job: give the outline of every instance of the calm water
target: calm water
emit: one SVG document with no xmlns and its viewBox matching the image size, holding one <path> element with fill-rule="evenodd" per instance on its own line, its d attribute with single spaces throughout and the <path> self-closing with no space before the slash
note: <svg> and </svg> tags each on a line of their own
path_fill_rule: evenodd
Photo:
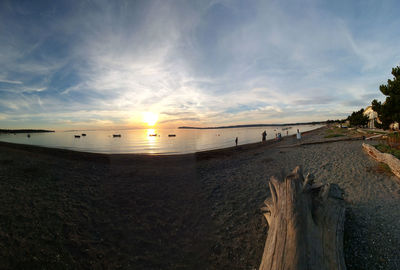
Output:
<svg viewBox="0 0 400 270">
<path fill-rule="evenodd" d="M 261 134 L 265 129 L 267 132 L 267 139 L 271 139 L 275 138 L 275 134 L 279 132 L 286 137 L 286 130 L 281 130 L 288 127 L 254 127 L 252 128 L 212 129 L 206 130 L 182 129 L 143 129 L 100 131 L 84 131 L 45 133 L 32 133 L 29 139 L 26 134 L 4 134 L 0 135 L 0 141 L 43 146 L 57 148 L 69 149 L 79 151 L 98 153 L 135 153 L 158 154 L 173 154 L 192 153 L 198 151 L 230 147 L 235 145 L 234 138 L 239 137 L 239 145 L 261 141 Z M 294 127 L 288 130 L 289 135 L 295 134 L 298 128 L 302 132 L 322 127 L 320 125 L 303 125 Z M 88 135 L 85 137 L 75 138 L 74 135 L 81 135 L 82 132 Z M 113 138 L 113 134 L 121 134 L 121 138 Z M 176 134 L 176 137 L 168 137 L 169 134 Z M 148 136 L 151 134 L 157 134 L 157 136 Z"/>
</svg>

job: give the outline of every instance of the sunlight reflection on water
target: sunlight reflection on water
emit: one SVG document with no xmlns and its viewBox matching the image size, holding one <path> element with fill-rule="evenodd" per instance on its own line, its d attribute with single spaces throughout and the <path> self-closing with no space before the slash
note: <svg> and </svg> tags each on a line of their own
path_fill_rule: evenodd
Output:
<svg viewBox="0 0 400 270">
<path fill-rule="evenodd" d="M 289 136 L 296 133 L 297 127 L 302 132 L 320 127 L 322 125 L 300 125 L 287 130 L 282 130 L 283 127 L 261 127 L 199 130 L 191 129 L 144 129 L 97 131 L 84 131 L 45 133 L 32 133 L 29 139 L 26 134 L 0 134 L 0 141 L 25 144 L 29 144 L 50 147 L 68 149 L 79 151 L 99 153 L 136 153 L 159 154 L 174 154 L 191 153 L 199 151 L 221 148 L 230 147 L 235 145 L 234 139 L 238 136 L 239 145 L 261 141 L 261 134 L 265 129 L 267 132 L 267 139 L 273 139 L 278 131 L 285 137 L 288 130 Z M 75 139 L 74 135 L 81 135 L 82 132 L 88 134 Z M 113 134 L 121 134 L 121 137 L 113 137 Z M 177 137 L 167 136 L 173 134 Z"/>
</svg>

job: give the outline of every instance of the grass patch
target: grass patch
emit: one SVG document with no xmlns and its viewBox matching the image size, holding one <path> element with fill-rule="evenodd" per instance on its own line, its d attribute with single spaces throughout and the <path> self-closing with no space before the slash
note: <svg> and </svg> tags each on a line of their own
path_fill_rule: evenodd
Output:
<svg viewBox="0 0 400 270">
<path fill-rule="evenodd" d="M 333 138 L 338 137 L 345 136 L 349 134 L 349 130 L 346 128 L 330 127 L 332 128 L 327 129 L 326 134 L 324 137 L 325 138 Z"/>
<path fill-rule="evenodd" d="M 381 173 L 392 174 L 392 172 L 390 168 L 386 163 L 380 162 L 377 166 L 376 171 L 377 169 L 377 172 Z"/>
<path fill-rule="evenodd" d="M 379 145 L 375 145 L 375 148 L 380 151 L 384 153 L 388 153 L 391 154 L 399 159 L 400 159 L 400 150 L 393 148 L 388 145 L 384 144 L 377 144 Z"/>
<path fill-rule="evenodd" d="M 346 133 L 347 131 L 347 129 L 343 128 L 334 127 L 329 129 L 326 131 L 329 133 Z"/>
<path fill-rule="evenodd" d="M 363 130 L 369 134 L 387 134 L 387 132 L 381 131 L 377 131 L 367 130 Z"/>
<path fill-rule="evenodd" d="M 323 138 L 331 138 L 345 136 L 344 134 L 339 134 L 335 133 L 333 134 L 328 134 Z"/>
<path fill-rule="evenodd" d="M 326 130 L 326 136 L 323 138 L 332 138 L 337 137 L 344 136 L 353 137 L 358 136 L 361 134 L 355 129 L 343 128 L 335 127 L 331 127 Z"/>
</svg>

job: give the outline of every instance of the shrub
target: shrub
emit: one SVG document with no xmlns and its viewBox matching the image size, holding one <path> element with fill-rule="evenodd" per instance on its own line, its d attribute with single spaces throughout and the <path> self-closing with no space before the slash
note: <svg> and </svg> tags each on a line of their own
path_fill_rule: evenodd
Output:
<svg viewBox="0 0 400 270">
<path fill-rule="evenodd" d="M 388 134 L 387 142 L 389 146 L 393 148 L 398 149 L 400 150 L 400 133 L 396 133 L 398 132 L 394 133 Z"/>
</svg>

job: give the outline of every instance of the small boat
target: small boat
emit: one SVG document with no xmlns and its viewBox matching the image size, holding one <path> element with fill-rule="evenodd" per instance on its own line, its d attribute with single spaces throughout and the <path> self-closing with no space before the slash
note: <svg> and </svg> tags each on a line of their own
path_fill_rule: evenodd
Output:
<svg viewBox="0 0 400 270">
<path fill-rule="evenodd" d="M 80 134 L 83 136 L 86 136 L 86 134 L 84 133 Z"/>
<path fill-rule="evenodd" d="M 82 136 L 78 135 L 74 135 L 75 138 L 80 138 Z"/>
<path fill-rule="evenodd" d="M 286 128 L 282 128 L 282 130 L 287 130 L 293 128 L 291 127 L 284 127 Z"/>
<path fill-rule="evenodd" d="M 27 136 L 29 139 L 31 137 L 29 133 Z"/>
<path fill-rule="evenodd" d="M 119 137 L 121 137 L 121 134 L 113 134 L 113 136 L 114 138 Z"/>
<path fill-rule="evenodd" d="M 156 134 L 149 134 L 149 136 L 156 137 L 158 135 Z"/>
<path fill-rule="evenodd" d="M 174 134 L 169 134 L 168 137 L 176 137 L 176 135 Z"/>
</svg>

